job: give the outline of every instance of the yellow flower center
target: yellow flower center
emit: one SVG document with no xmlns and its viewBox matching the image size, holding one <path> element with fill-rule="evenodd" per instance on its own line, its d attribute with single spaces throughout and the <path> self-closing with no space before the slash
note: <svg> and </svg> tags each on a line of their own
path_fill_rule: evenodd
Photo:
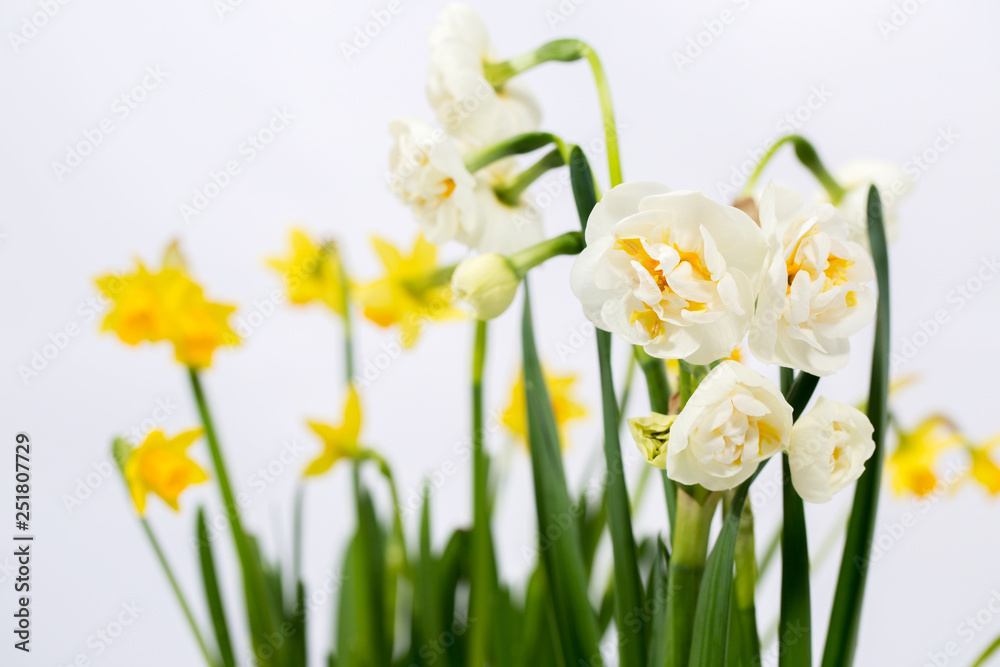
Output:
<svg viewBox="0 0 1000 667">
<path fill-rule="evenodd" d="M 650 274 L 662 295 L 677 294 L 670 286 L 666 276 L 660 267 L 659 261 L 650 256 L 639 238 L 618 238 L 615 245 Z M 630 323 L 639 322 L 653 339 L 663 333 L 663 323 L 651 304 L 642 301 L 644 309 L 634 311 L 630 319 Z M 674 249 L 680 258 L 678 264 L 687 263 L 694 274 L 703 281 L 712 281 L 711 274 L 699 253 L 680 249 L 676 244 L 667 243 L 665 238 L 664 243 Z M 706 303 L 686 300 L 687 304 L 685 309 L 691 311 L 705 311 Z"/>
</svg>

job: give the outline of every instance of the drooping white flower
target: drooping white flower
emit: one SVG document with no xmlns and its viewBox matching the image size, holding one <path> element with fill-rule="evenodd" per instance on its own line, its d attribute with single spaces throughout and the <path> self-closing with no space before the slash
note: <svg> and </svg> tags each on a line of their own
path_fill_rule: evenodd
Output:
<svg viewBox="0 0 1000 667">
<path fill-rule="evenodd" d="M 914 179 L 901 168 L 891 163 L 872 160 L 858 160 L 847 164 L 834 174 L 835 180 L 848 191 L 838 204 L 849 227 L 850 239 L 867 248 L 868 244 L 867 219 L 867 204 L 869 189 L 872 183 L 878 188 L 882 203 L 883 221 L 887 239 L 892 242 L 899 234 L 898 209 L 900 200 L 912 191 L 914 184 Z"/>
<path fill-rule="evenodd" d="M 440 15 L 439 22 L 430 32 L 431 64 L 427 87 L 429 101 L 436 110 L 440 124 L 451 134 L 477 147 L 486 146 L 522 133 L 537 130 L 540 119 L 540 110 L 531 92 L 518 81 L 507 81 L 497 90 L 486 78 L 484 64 L 497 61 L 487 31 L 482 19 L 468 6 L 456 3 L 448 6 Z"/>
<path fill-rule="evenodd" d="M 705 377 L 671 426 L 667 445 L 666 470 L 670 479 L 685 484 L 699 484 L 712 491 L 730 490 L 750 477 L 761 462 L 787 447 L 792 427 L 792 410 L 772 381 L 738 362 L 727 360 L 718 365 Z"/>
<path fill-rule="evenodd" d="M 833 495 L 858 479 L 864 471 L 866 462 L 874 452 L 873 427 L 866 415 L 855 408 L 821 396 L 812 409 L 797 420 L 792 428 L 788 452 L 792 483 L 796 491 L 804 500 L 815 503 L 825 503 L 832 499 Z"/>
<path fill-rule="evenodd" d="M 875 275 L 870 255 L 864 247 L 848 239 L 847 225 L 839 211 L 829 203 L 802 207 L 803 197 L 792 190 L 771 184 L 764 190 L 760 206 L 761 225 L 772 246 L 770 262 L 759 297 L 749 339 L 751 352 L 761 361 L 804 370 L 818 376 L 826 376 L 844 367 L 849 359 L 849 337 L 867 325 L 875 315 L 876 297 L 867 284 Z"/>
<path fill-rule="evenodd" d="M 456 240 L 467 245 L 474 245 L 480 231 L 479 213 L 476 198 L 477 179 L 467 170 L 459 145 L 441 130 L 419 120 L 404 118 L 393 121 L 389 128 L 396 141 L 390 155 L 390 188 L 399 199 L 411 207 L 427 239 L 436 244 Z"/>
<path fill-rule="evenodd" d="M 396 140 L 390 156 L 389 187 L 400 200 L 409 205 L 427 239 L 436 244 L 455 241 L 482 252 L 513 253 L 540 241 L 542 237 L 540 210 L 533 206 L 526 195 L 522 195 L 517 204 L 512 206 L 498 200 L 494 188 L 517 175 L 514 159 L 500 160 L 472 175 L 466 167 L 460 144 L 442 130 L 422 121 L 407 118 L 393 121 L 389 128 Z"/>
<path fill-rule="evenodd" d="M 705 364 L 728 356 L 748 331 L 766 259 L 767 246 L 760 229 L 743 211 L 714 202 L 699 192 L 669 191 L 665 186 L 650 182 L 629 182 L 608 191 L 590 214 L 585 234 L 587 246 L 574 263 L 570 281 L 574 293 L 581 302 L 586 316 L 599 328 L 616 333 L 630 343 L 640 345 L 654 357 L 683 359 L 696 364 Z"/>
</svg>

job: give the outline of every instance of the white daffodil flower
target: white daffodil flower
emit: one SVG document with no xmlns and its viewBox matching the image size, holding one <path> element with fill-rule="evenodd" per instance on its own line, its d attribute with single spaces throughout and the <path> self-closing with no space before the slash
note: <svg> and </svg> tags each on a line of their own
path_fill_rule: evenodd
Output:
<svg viewBox="0 0 1000 667">
<path fill-rule="evenodd" d="M 792 483 L 796 491 L 804 500 L 814 503 L 825 503 L 832 499 L 833 495 L 858 479 L 864 471 L 866 461 L 874 454 L 873 427 L 866 415 L 855 408 L 821 396 L 812 409 L 797 420 L 792 429 L 788 452 Z"/>
<path fill-rule="evenodd" d="M 750 351 L 761 361 L 799 369 L 818 376 L 827 376 L 844 367 L 849 359 L 849 337 L 867 325 L 875 315 L 876 297 L 867 284 L 875 275 L 870 253 L 858 243 L 848 240 L 847 225 L 839 211 L 830 204 L 802 207 L 803 197 L 792 190 L 771 184 L 766 188 L 761 198 L 760 211 L 761 226 L 772 246 L 770 262 L 759 297 L 749 339 Z"/>
<path fill-rule="evenodd" d="M 630 343 L 642 346 L 650 355 L 705 364 L 728 356 L 748 332 L 767 256 L 767 245 L 759 227 L 741 210 L 716 203 L 699 192 L 669 191 L 665 186 L 650 182 L 629 182 L 608 191 L 590 214 L 585 234 L 587 246 L 574 263 L 570 281 L 573 291 L 582 304 L 586 317 L 599 328 L 616 333 Z"/>
<path fill-rule="evenodd" d="M 411 207 L 427 239 L 436 244 L 454 240 L 473 246 L 480 231 L 479 209 L 476 198 L 477 179 L 467 170 L 459 145 L 442 131 L 420 120 L 405 118 L 392 121 L 390 131 L 396 142 L 390 154 L 390 167 L 389 186 L 396 196 Z"/>
<path fill-rule="evenodd" d="M 682 484 L 699 484 L 708 490 L 720 491 L 734 488 L 750 477 L 761 462 L 787 448 L 792 427 L 792 409 L 774 384 L 767 378 L 735 361 L 727 360 L 718 365 L 701 382 L 671 426 L 667 443 L 666 472 L 671 479 Z"/>
<path fill-rule="evenodd" d="M 468 5 L 452 4 L 445 9 L 430 34 L 431 64 L 427 87 L 429 101 L 436 110 L 440 124 L 452 135 L 476 147 L 483 147 L 538 128 L 541 110 L 529 90 L 516 81 L 507 81 L 497 89 L 486 79 L 484 64 L 496 61 L 487 30 L 481 18 Z"/>
<path fill-rule="evenodd" d="M 869 187 L 873 184 L 878 188 L 881 199 L 883 215 L 883 223 L 887 239 L 893 242 L 899 235 L 898 209 L 900 200 L 912 191 L 915 180 L 901 168 L 891 163 L 871 160 L 858 160 L 847 164 L 833 175 L 835 180 L 846 189 L 846 193 L 838 204 L 849 227 L 850 239 L 867 248 L 869 244 L 867 226 L 867 204 Z"/>
</svg>

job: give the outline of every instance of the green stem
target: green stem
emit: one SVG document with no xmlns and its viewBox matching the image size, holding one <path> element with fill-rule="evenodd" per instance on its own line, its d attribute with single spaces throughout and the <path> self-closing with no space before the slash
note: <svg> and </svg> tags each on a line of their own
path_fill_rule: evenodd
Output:
<svg viewBox="0 0 1000 667">
<path fill-rule="evenodd" d="M 499 200 L 509 206 L 518 206 L 521 194 L 535 181 L 549 170 L 560 167 L 566 164 L 564 157 L 559 148 L 554 148 L 539 160 L 508 183 L 496 186 L 494 190 Z"/>
<path fill-rule="evenodd" d="M 473 565 L 470 608 L 472 615 L 476 620 L 471 629 L 471 664 L 488 664 L 487 656 L 489 636 L 491 603 L 495 594 L 492 583 L 493 558 L 488 499 L 489 463 L 485 449 L 485 422 L 484 415 L 483 382 L 487 342 L 487 322 L 476 321 L 472 369 L 473 511 L 472 561 Z"/>
<path fill-rule="evenodd" d="M 197 369 L 189 367 L 189 379 L 207 440 L 215 474 L 223 500 L 230 525 L 237 554 L 240 560 L 248 606 L 248 611 L 253 619 L 256 610 L 262 613 L 258 619 L 263 625 L 257 629 L 258 633 L 268 633 L 274 626 L 273 608 L 267 602 L 268 598 L 259 564 L 243 527 L 239 512 L 239 508 L 234 495 L 212 417 Z M 252 641 L 265 640 L 261 637 L 254 637 Z"/>
<path fill-rule="evenodd" d="M 471 153 L 465 157 L 465 165 L 472 174 L 493 163 L 510 156 L 529 153 L 554 143 L 560 153 L 564 157 L 564 161 L 568 163 L 571 146 L 565 143 L 559 136 L 546 132 L 532 132 L 519 135 Z"/>
<path fill-rule="evenodd" d="M 986 662 L 1000 647 L 1000 637 L 997 637 L 990 645 L 980 656 L 972 666 L 973 667 L 980 667 L 986 664 Z"/>
<path fill-rule="evenodd" d="M 676 524 L 671 525 L 673 546 L 669 569 L 667 605 L 668 632 L 668 667 L 686 667 L 690 655 L 694 620 L 700 585 L 705 566 L 711 523 L 720 494 L 709 493 L 702 504 L 684 490 L 677 493 Z"/>
<path fill-rule="evenodd" d="M 758 574 L 755 550 L 754 519 L 751 505 L 745 504 L 741 517 L 736 541 L 735 556 L 734 600 L 737 624 L 736 634 L 739 638 L 740 650 L 736 653 L 741 656 L 747 665 L 760 664 L 760 643 L 756 617 L 755 600 L 755 591 Z"/>
<path fill-rule="evenodd" d="M 351 309 L 351 291 L 348 277 L 344 264 L 343 257 L 338 255 L 338 266 L 344 311 L 343 315 L 345 374 L 348 385 L 354 380 L 353 331 Z"/>
<path fill-rule="evenodd" d="M 190 607 L 170 566 L 157 538 L 148 522 L 144 517 L 140 517 L 140 522 L 147 537 L 168 580 L 176 598 L 193 633 L 208 666 L 215 666 L 218 662 L 212 658 L 205 641 L 197 625 Z"/>
<path fill-rule="evenodd" d="M 553 257 L 561 255 L 572 255 L 579 254 L 585 246 L 585 241 L 582 232 L 571 231 L 539 243 L 509 256 L 510 263 L 519 278 L 523 278 L 530 269 Z"/>
<path fill-rule="evenodd" d="M 404 281 L 404 285 L 407 290 L 416 295 L 421 295 L 428 290 L 445 285 L 449 283 L 458 264 L 453 264 L 446 266 L 437 268 L 415 278 L 409 279 Z"/>
<path fill-rule="evenodd" d="M 755 186 L 767 165 L 779 149 L 787 143 L 792 143 L 797 157 L 802 164 L 813 174 L 825 189 L 833 204 L 838 204 L 846 193 L 845 189 L 833 178 L 820 159 L 817 152 L 810 142 L 800 135 L 788 135 L 780 139 L 766 152 L 749 178 L 740 196 L 751 196 Z"/>
<path fill-rule="evenodd" d="M 623 181 L 615 119 L 608 81 L 596 51 L 583 41 L 572 39 L 560 39 L 545 44 L 536 49 L 504 62 L 486 64 L 486 77 L 497 90 L 509 79 L 514 76 L 546 62 L 571 62 L 586 58 L 590 66 L 597 90 L 603 121 L 611 187 L 618 185 Z"/>
</svg>

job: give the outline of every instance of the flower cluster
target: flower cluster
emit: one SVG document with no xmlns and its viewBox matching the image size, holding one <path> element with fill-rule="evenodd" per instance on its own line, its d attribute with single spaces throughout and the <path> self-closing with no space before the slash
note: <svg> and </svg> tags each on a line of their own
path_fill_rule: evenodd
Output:
<svg viewBox="0 0 1000 667">
<path fill-rule="evenodd" d="M 113 303 L 103 322 L 102 329 L 115 332 L 123 342 L 133 346 L 143 342 L 168 341 L 173 345 L 177 361 L 193 368 L 209 367 L 214 351 L 221 346 L 238 344 L 239 339 L 228 323 L 229 315 L 235 310 L 234 306 L 210 302 L 205 297 L 202 288 L 189 277 L 186 266 L 173 244 L 168 251 L 162 268 L 153 272 L 140 263 L 133 273 L 122 275 L 107 275 L 96 280 L 99 288 Z"/>
<path fill-rule="evenodd" d="M 711 491 L 729 490 L 747 480 L 764 460 L 780 452 L 788 453 L 793 485 L 803 499 L 819 503 L 830 500 L 832 495 L 858 479 L 874 449 L 871 424 L 865 415 L 855 408 L 821 397 L 814 407 L 792 424 L 792 409 L 773 382 L 737 361 L 727 360 L 710 370 L 677 416 L 654 414 L 629 420 L 630 429 L 640 451 L 652 465 L 666 470 L 669 477 L 682 484 L 698 484 Z"/>
<path fill-rule="evenodd" d="M 496 85 L 487 78 L 487 67 L 496 60 L 484 23 L 470 8 L 458 4 L 447 7 L 431 34 L 431 64 L 427 88 L 429 100 L 436 111 L 440 128 L 414 118 L 399 118 L 389 125 L 395 143 L 390 156 L 389 187 L 399 200 L 410 207 L 428 240 L 438 245 L 452 240 L 482 252 L 513 253 L 543 239 L 538 211 L 523 193 L 501 197 L 499 191 L 516 176 L 516 165 L 512 159 L 481 158 L 476 151 L 537 128 L 540 113 L 529 91 L 513 80 Z"/>
</svg>

